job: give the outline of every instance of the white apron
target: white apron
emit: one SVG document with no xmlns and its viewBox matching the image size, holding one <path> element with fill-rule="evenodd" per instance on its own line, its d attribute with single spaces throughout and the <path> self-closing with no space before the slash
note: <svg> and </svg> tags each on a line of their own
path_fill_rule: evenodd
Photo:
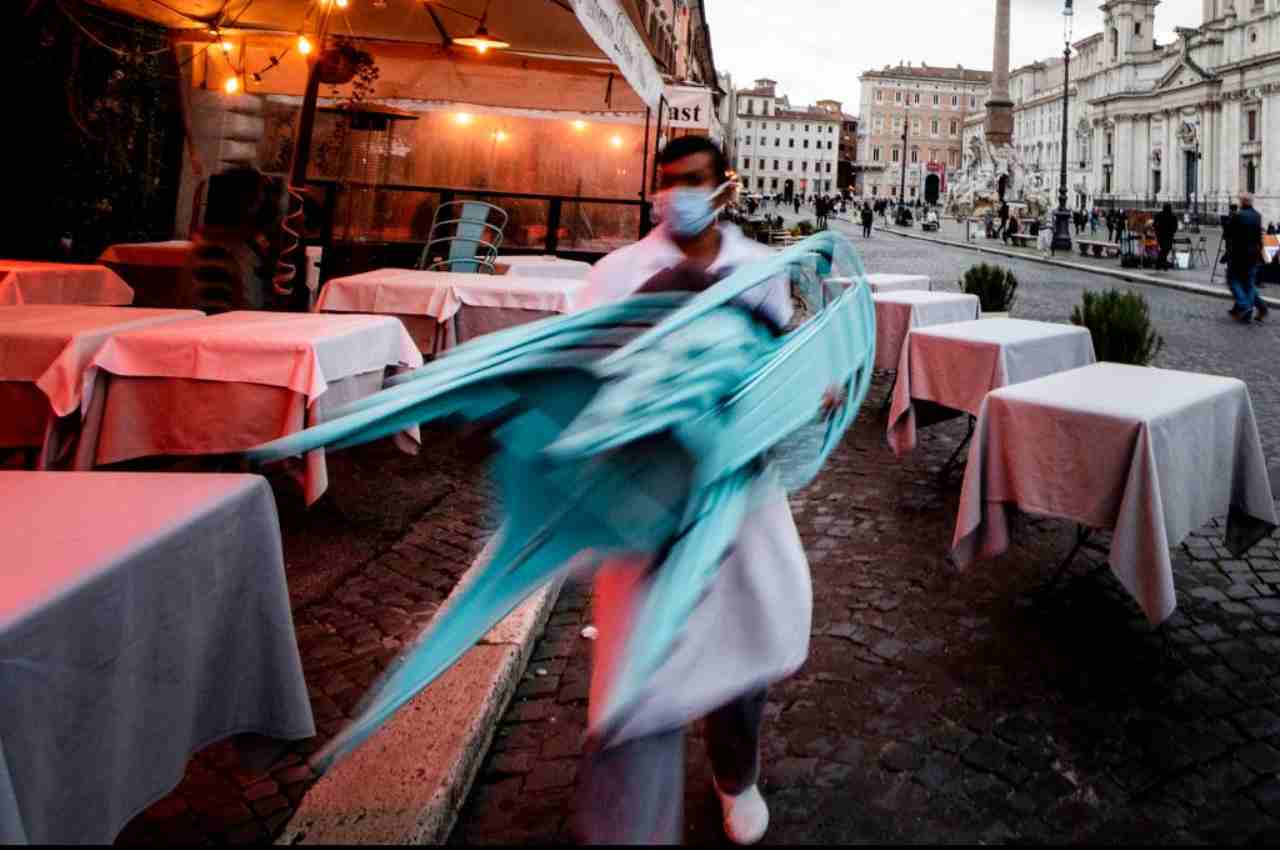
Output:
<svg viewBox="0 0 1280 850">
<path fill-rule="evenodd" d="M 652 676 L 646 696 L 617 717 L 602 716 L 609 687 L 634 614 L 648 587 L 645 559 L 614 559 L 603 564 L 595 580 L 593 609 L 599 636 L 595 648 L 590 700 L 589 730 L 596 737 L 609 730 L 605 746 L 679 728 L 736 698 L 792 675 L 807 658 L 812 614 L 812 590 L 808 564 L 782 487 L 768 474 L 756 484 L 752 504 L 735 543 L 708 592 L 691 617 L 686 630 L 663 666 Z M 592 307 L 629 296 L 656 274 L 686 259 L 661 227 L 642 240 L 597 262 L 589 278 L 588 301 Z M 771 249 L 751 241 L 732 225 L 721 225 L 722 250 L 708 271 L 721 272 L 772 255 Z M 747 294 L 748 305 L 782 327 L 790 318 L 792 310 L 788 281 L 779 279 Z"/>
</svg>

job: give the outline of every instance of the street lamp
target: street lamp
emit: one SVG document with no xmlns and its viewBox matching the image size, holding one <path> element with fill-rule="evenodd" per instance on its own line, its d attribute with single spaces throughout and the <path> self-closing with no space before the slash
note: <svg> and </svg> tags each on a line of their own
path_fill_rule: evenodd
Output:
<svg viewBox="0 0 1280 850">
<path fill-rule="evenodd" d="M 1064 23 L 1064 55 L 1063 110 L 1060 156 L 1060 172 L 1059 205 L 1054 214 L 1054 231 L 1052 245 L 1052 251 L 1065 250 L 1069 254 L 1072 248 L 1071 227 L 1071 214 L 1067 206 L 1068 197 L 1067 174 L 1067 157 L 1069 114 L 1069 65 L 1071 53 L 1071 39 L 1073 20 L 1073 0 L 1065 0 L 1063 13 Z"/>
</svg>

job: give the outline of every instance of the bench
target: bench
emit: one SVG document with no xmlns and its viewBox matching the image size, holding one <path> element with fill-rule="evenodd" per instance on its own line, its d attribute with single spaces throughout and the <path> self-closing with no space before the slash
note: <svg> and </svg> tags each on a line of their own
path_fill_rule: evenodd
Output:
<svg viewBox="0 0 1280 850">
<path fill-rule="evenodd" d="M 1077 239 L 1076 243 L 1079 248 L 1081 256 L 1089 256 L 1090 250 L 1095 257 L 1115 257 L 1119 255 L 1120 251 L 1120 246 L 1116 243 L 1106 241 Z"/>
<path fill-rule="evenodd" d="M 1013 241 L 1018 247 L 1036 247 L 1038 240 L 1038 236 L 1020 233 L 1010 235 L 1009 239 Z"/>
</svg>

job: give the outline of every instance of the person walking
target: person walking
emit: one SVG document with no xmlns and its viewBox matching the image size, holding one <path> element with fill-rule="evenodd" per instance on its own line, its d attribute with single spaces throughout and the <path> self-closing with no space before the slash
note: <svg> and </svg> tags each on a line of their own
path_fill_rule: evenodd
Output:
<svg viewBox="0 0 1280 850">
<path fill-rule="evenodd" d="M 808 655 L 813 601 L 811 573 L 784 491 L 775 483 L 764 482 L 759 488 L 713 583 L 690 616 L 680 643 L 649 677 L 647 698 L 625 718 L 610 716 L 607 699 L 630 628 L 655 579 L 648 559 L 613 554 L 597 573 L 592 613 L 601 633 L 594 652 L 585 758 L 579 776 L 574 831 L 587 844 L 678 844 L 683 836 L 685 728 L 705 716 L 706 749 L 727 835 L 736 844 L 751 844 L 763 838 L 769 823 L 769 809 L 759 789 L 761 732 L 769 686 L 798 671 Z M 772 251 L 745 237 L 735 225 L 716 221 L 725 202 L 728 164 L 722 151 L 706 137 L 683 136 L 669 142 L 657 156 L 661 225 L 639 241 L 612 253 L 593 266 L 585 294 L 585 307 L 608 303 L 645 291 L 700 291 L 739 268 L 769 259 Z M 739 300 L 770 327 L 784 328 L 793 315 L 789 278 L 781 276 L 748 292 Z"/>
<path fill-rule="evenodd" d="M 1258 268 L 1265 260 L 1262 218 L 1253 207 L 1253 196 L 1246 192 L 1239 196 L 1239 210 L 1229 222 L 1230 240 L 1226 258 L 1228 283 L 1236 302 L 1228 313 L 1243 324 L 1255 320 L 1263 322 L 1270 310 L 1262 300 L 1257 287 Z"/>
<path fill-rule="evenodd" d="M 862 210 L 861 215 L 862 230 L 864 238 L 871 238 L 874 219 L 874 214 L 870 204 L 865 204 Z"/>
<path fill-rule="evenodd" d="M 1172 209 L 1172 205 L 1166 202 L 1161 210 L 1155 217 L 1153 222 L 1159 250 L 1159 255 L 1157 261 L 1157 270 L 1168 270 L 1171 266 L 1169 258 L 1173 248 L 1174 239 L 1178 230 L 1178 218 Z"/>
<path fill-rule="evenodd" d="M 1000 229 L 1000 238 L 1007 244 L 1008 230 L 1010 215 L 1010 211 L 1008 203 L 1002 199 L 999 209 Z"/>
</svg>

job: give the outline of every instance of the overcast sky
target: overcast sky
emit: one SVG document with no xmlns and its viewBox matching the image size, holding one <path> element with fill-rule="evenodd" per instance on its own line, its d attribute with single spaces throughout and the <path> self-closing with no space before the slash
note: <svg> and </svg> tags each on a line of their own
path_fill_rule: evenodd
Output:
<svg viewBox="0 0 1280 850">
<path fill-rule="evenodd" d="M 858 113 L 860 72 L 900 62 L 991 69 L 995 0 L 705 0 L 717 70 L 731 73 L 736 87 L 748 86 L 754 79 L 766 77 L 779 81 L 779 93 L 788 95 L 793 104 L 810 104 L 825 97 L 843 101 L 846 113 Z M 1061 53 L 1063 42 L 1062 0 L 1012 0 L 1011 68 Z M 1156 11 L 1156 40 L 1163 45 L 1175 40 L 1174 27 L 1200 25 L 1201 0 L 1164 0 Z M 1077 0 L 1073 41 L 1102 30 L 1099 0 Z"/>
</svg>

